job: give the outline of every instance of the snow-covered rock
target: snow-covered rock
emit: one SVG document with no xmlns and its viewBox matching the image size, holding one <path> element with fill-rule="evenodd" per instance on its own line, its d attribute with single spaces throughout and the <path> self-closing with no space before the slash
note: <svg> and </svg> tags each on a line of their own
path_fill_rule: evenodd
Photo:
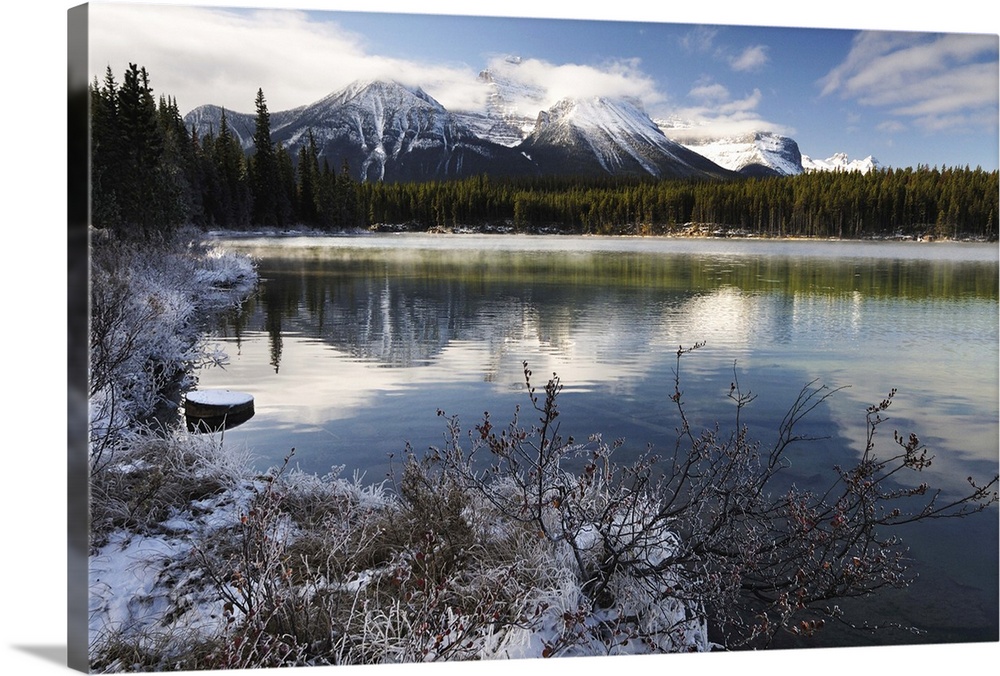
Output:
<svg viewBox="0 0 1000 676">
<path fill-rule="evenodd" d="M 792 138 L 765 131 L 757 131 L 730 137 L 706 140 L 686 139 L 682 136 L 674 138 L 690 149 L 700 154 L 727 169 L 747 175 L 797 175 L 803 173 L 802 157 L 797 143 Z M 664 131 L 669 135 L 674 131 L 669 129 Z"/>
</svg>

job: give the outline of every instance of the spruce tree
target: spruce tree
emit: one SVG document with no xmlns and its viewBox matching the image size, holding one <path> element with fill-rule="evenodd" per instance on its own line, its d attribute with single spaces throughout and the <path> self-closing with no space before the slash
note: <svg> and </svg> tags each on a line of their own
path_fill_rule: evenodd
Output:
<svg viewBox="0 0 1000 676">
<path fill-rule="evenodd" d="M 121 216 L 117 196 L 121 171 L 120 152 L 120 139 L 118 131 L 118 87 L 111 69 L 108 65 L 103 85 L 99 85 L 96 78 L 91 88 L 91 220 L 94 226 L 104 228 L 116 228 L 120 226 Z"/>
<path fill-rule="evenodd" d="M 291 155 L 282 143 L 275 147 L 275 154 L 277 170 L 276 201 L 276 220 L 278 224 L 283 226 L 292 222 L 297 216 L 299 208 L 298 203 L 296 173 Z"/>
<path fill-rule="evenodd" d="M 255 104 L 256 109 L 255 130 L 253 137 L 255 149 L 251 164 L 252 170 L 253 222 L 260 225 L 277 225 L 279 221 L 278 206 L 279 182 L 277 158 L 270 134 L 270 117 L 262 89 L 258 89 Z"/>
<path fill-rule="evenodd" d="M 185 168 L 178 155 L 168 154 L 166 147 L 166 132 L 152 94 L 147 70 L 130 63 L 121 85 L 117 87 L 109 67 L 103 88 L 94 87 L 92 103 L 94 122 L 92 129 L 94 196 L 93 222 L 97 227 L 112 227 L 126 237 L 145 238 L 162 234 L 174 228 L 187 217 L 184 201 Z"/>
<path fill-rule="evenodd" d="M 342 229 L 355 227 L 358 223 L 358 209 L 356 189 L 356 183 L 352 177 L 348 163 L 346 159 L 342 163 L 341 173 L 336 178 L 336 193 L 338 197 L 339 205 L 338 226 Z"/>
</svg>

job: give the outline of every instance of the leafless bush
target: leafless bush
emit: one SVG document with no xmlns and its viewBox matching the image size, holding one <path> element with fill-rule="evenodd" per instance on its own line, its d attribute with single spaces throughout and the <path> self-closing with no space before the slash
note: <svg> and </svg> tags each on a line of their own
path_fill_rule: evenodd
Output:
<svg viewBox="0 0 1000 676">
<path fill-rule="evenodd" d="M 380 564 L 381 525 L 394 506 L 378 486 L 362 487 L 357 476 L 353 482 L 341 479 L 336 471 L 322 478 L 289 469 L 289 455 L 283 466 L 253 481 L 250 498 L 232 528 L 197 546 L 198 563 L 223 601 L 224 631 L 205 665 L 212 668 L 242 668 L 337 663 L 346 645 L 353 645 L 357 597 L 373 567 Z"/>
<path fill-rule="evenodd" d="M 649 450 L 627 466 L 613 462 L 614 447 L 595 435 L 586 445 L 560 435 L 558 401 L 562 386 L 555 374 L 538 394 L 525 364 L 525 378 L 536 423 L 524 427 L 517 417 L 504 429 L 496 430 L 488 414 L 465 438 L 456 419 L 449 419 L 449 444 L 431 453 L 443 473 L 493 507 L 500 519 L 524 526 L 571 555 L 584 596 L 588 643 L 598 639 L 610 653 L 638 640 L 651 650 L 705 649 L 708 624 L 727 648 L 769 645 L 777 631 L 811 634 L 840 613 L 832 602 L 909 584 L 902 542 L 891 534 L 892 526 L 930 519 L 967 516 L 997 502 L 996 476 L 982 486 L 970 479 L 967 494 L 949 499 L 903 473 L 922 471 L 931 461 L 916 435 L 896 435 L 885 458 L 876 451 L 877 434 L 894 393 L 868 409 L 866 449 L 853 467 L 832 467 L 830 486 L 819 494 L 794 488 L 774 493 L 775 477 L 785 468 L 790 446 L 810 439 L 798 432 L 802 420 L 837 391 L 812 383 L 803 388 L 782 422 L 774 446 L 767 448 L 750 438 L 740 416 L 755 397 L 734 378 L 729 395 L 736 408 L 732 430 L 715 425 L 698 430 L 688 417 L 681 389 L 680 362 L 696 347 L 678 350 L 673 402 L 680 418 L 675 446 L 664 456 Z M 562 466 L 570 457 L 583 461 L 583 472 L 569 473 Z M 571 642 L 550 645 L 549 655 L 571 648 Z"/>
</svg>

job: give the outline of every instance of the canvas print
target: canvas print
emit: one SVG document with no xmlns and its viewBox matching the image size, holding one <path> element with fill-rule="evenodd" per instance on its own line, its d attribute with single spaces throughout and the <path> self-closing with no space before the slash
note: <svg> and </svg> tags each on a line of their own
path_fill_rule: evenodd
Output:
<svg viewBox="0 0 1000 676">
<path fill-rule="evenodd" d="M 70 292 L 79 309 L 70 325 L 70 664 L 94 673 L 307 667 L 998 642 L 998 593 L 998 35 L 983 34 L 130 3 L 93 3 L 70 9 L 70 244 L 88 254 L 70 268 Z"/>
</svg>

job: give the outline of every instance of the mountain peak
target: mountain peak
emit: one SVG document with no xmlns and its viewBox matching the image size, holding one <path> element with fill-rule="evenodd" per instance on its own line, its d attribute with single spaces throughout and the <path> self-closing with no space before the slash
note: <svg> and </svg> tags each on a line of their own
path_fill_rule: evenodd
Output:
<svg viewBox="0 0 1000 676">
<path fill-rule="evenodd" d="M 443 111 L 445 107 L 418 86 L 410 86 L 394 80 L 368 79 L 355 81 L 343 89 L 330 95 L 324 101 L 332 100 L 342 104 L 346 104 L 352 101 L 371 100 L 388 100 L 402 102 L 413 99 Z"/>
<path fill-rule="evenodd" d="M 272 114 L 271 136 L 296 158 L 298 149 L 313 139 L 320 155 L 336 167 L 346 162 L 353 174 L 363 181 L 428 180 L 486 174 L 503 175 L 640 175 L 668 178 L 716 178 L 729 175 L 723 168 L 667 139 L 637 101 L 624 98 L 599 97 L 565 99 L 539 113 L 536 108 L 529 123 L 509 111 L 539 101 L 541 92 L 504 83 L 502 75 L 481 78 L 495 88 L 494 108 L 484 114 L 451 112 L 420 88 L 389 80 L 360 80 L 308 106 Z M 190 120 L 192 125 L 212 125 L 209 115 Z M 253 116 L 244 116 L 238 123 L 253 129 Z M 506 135 L 506 143 L 493 140 Z"/>
<path fill-rule="evenodd" d="M 633 99 L 596 96 L 584 98 L 565 98 L 546 110 L 539 113 L 535 128 L 522 145 L 533 159 L 546 158 L 547 162 L 567 167 L 573 173 L 637 174 L 658 177 L 718 177 L 726 173 L 721 167 L 669 140 Z"/>
<path fill-rule="evenodd" d="M 479 73 L 478 80 L 486 86 L 488 91 L 485 115 L 486 123 L 482 125 L 482 133 L 492 141 L 511 147 L 521 142 L 534 129 L 539 111 L 545 108 L 545 90 L 537 85 L 528 84 L 508 73 L 520 63 L 520 57 L 508 57 L 497 69 L 485 69 Z M 510 64 L 510 68 L 505 68 L 503 64 Z"/>
</svg>

